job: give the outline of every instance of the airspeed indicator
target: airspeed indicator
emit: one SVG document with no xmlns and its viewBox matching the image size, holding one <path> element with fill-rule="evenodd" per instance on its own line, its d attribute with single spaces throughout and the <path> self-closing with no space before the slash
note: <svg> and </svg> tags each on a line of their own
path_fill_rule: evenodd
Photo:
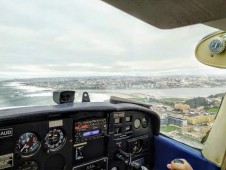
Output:
<svg viewBox="0 0 226 170">
<path fill-rule="evenodd" d="M 39 139 L 38 141 L 38 137 L 35 134 L 31 132 L 27 132 L 27 133 L 22 134 L 19 138 L 16 145 L 16 149 L 22 156 L 27 157 L 34 155 L 38 150 L 39 149 L 41 145 Z"/>
</svg>

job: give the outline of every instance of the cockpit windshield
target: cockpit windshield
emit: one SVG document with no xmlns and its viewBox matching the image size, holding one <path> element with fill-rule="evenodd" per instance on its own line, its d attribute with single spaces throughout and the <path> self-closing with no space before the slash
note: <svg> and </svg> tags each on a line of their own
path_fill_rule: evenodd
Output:
<svg viewBox="0 0 226 170">
<path fill-rule="evenodd" d="M 196 147 L 200 148 L 200 142 L 212 125 L 226 87 L 226 71 L 221 69 L 213 68 L 200 64 L 195 58 L 194 54 L 195 46 L 204 36 L 217 30 L 201 24 L 169 30 L 160 30 L 113 7 L 99 0 L 86 1 L 82 0 L 48 1 L 20 0 L 20 4 L 15 1 L 0 1 L 0 108 L 42 105 L 53 105 L 52 94 L 53 90 L 66 89 L 75 90 L 75 102 L 80 102 L 82 92 L 86 91 L 90 94 L 91 102 L 108 102 L 111 95 L 153 105 L 149 108 L 156 111 L 161 119 L 161 130 L 163 134 L 191 144 Z"/>
</svg>

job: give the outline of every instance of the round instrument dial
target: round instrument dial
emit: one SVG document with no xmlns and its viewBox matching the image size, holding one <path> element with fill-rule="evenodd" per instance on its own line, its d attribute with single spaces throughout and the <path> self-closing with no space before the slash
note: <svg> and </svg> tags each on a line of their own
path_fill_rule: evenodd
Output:
<svg viewBox="0 0 226 170">
<path fill-rule="evenodd" d="M 138 140 L 134 142 L 133 145 L 133 153 L 136 154 L 140 153 L 142 150 L 142 145 L 143 145 L 141 140 Z"/>
<path fill-rule="evenodd" d="M 27 161 L 25 162 L 16 169 L 18 170 L 39 170 L 39 167 L 37 162 L 33 161 Z"/>
<path fill-rule="evenodd" d="M 149 122 L 148 120 L 149 119 L 145 117 L 143 118 L 142 119 L 142 127 L 145 128 L 147 127 Z"/>
<path fill-rule="evenodd" d="M 209 50 L 214 54 L 218 54 L 224 51 L 225 47 L 225 43 L 224 39 L 223 39 L 219 37 L 220 38 L 216 38 L 210 41 L 209 46 Z"/>
<path fill-rule="evenodd" d="M 134 124 L 134 126 L 136 129 L 140 127 L 141 125 L 141 120 L 139 119 L 135 119 Z"/>
<path fill-rule="evenodd" d="M 35 134 L 31 132 L 29 132 L 22 134 L 19 138 L 19 139 L 16 144 L 16 149 L 22 156 L 27 157 L 34 155 L 38 150 L 39 149 L 41 145 L 39 139 L 38 141 L 38 137 Z"/>
<path fill-rule="evenodd" d="M 63 132 L 61 131 L 63 130 L 57 129 L 53 129 L 49 131 L 45 138 L 45 148 L 50 151 L 55 151 L 61 149 L 65 143 L 66 139 Z"/>
</svg>

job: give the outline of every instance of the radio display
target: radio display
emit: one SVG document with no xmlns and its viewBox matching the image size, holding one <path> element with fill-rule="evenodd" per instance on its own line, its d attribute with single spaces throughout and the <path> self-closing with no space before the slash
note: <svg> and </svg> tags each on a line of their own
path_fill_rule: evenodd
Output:
<svg viewBox="0 0 226 170">
<path fill-rule="evenodd" d="M 87 131 L 83 133 L 83 137 L 86 137 L 100 134 L 100 130 L 93 130 L 91 131 Z"/>
</svg>

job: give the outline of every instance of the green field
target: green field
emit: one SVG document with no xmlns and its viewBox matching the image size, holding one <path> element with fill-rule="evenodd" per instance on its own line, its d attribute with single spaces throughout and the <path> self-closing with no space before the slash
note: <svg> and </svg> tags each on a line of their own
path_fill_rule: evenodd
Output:
<svg viewBox="0 0 226 170">
<path fill-rule="evenodd" d="M 182 103 L 188 99 L 182 98 L 163 98 L 159 100 L 161 101 L 159 102 L 161 102 L 166 105 L 169 105 L 174 106 L 174 104 L 178 103 Z"/>
<path fill-rule="evenodd" d="M 177 133 L 177 136 L 180 136 L 184 139 L 189 140 L 194 142 L 201 143 L 200 139 L 198 139 L 186 136 L 180 133 Z"/>
<path fill-rule="evenodd" d="M 167 126 L 161 126 L 161 127 L 160 131 L 165 132 L 170 132 L 180 129 L 178 127 L 171 125 Z"/>
<path fill-rule="evenodd" d="M 211 108 L 207 110 L 207 112 L 216 113 L 218 113 L 219 108 Z"/>
</svg>

